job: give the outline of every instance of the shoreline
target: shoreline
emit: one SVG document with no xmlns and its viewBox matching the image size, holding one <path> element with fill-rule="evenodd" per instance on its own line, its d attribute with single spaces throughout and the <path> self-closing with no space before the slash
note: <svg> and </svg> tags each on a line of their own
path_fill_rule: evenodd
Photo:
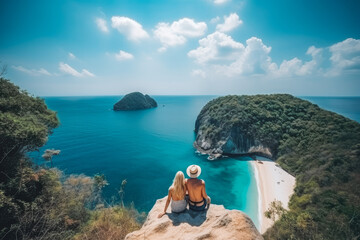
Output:
<svg viewBox="0 0 360 240">
<path fill-rule="evenodd" d="M 260 157 L 256 158 L 262 162 L 262 164 L 255 160 L 250 162 L 254 170 L 254 173 L 257 184 L 258 196 L 258 219 L 260 226 L 259 232 L 262 234 L 266 232 L 266 230 L 272 226 L 273 224 L 272 220 L 265 217 L 264 213 L 268 208 L 271 202 L 275 200 L 281 201 L 284 208 L 288 210 L 288 203 L 291 195 L 293 194 L 295 185 L 295 178 L 284 170 L 273 161 Z"/>
<path fill-rule="evenodd" d="M 258 208 L 257 215 L 259 227 L 259 233 L 261 229 L 263 224 L 262 223 L 262 202 L 261 191 L 259 181 L 259 173 L 257 168 L 253 162 L 252 160 L 250 163 L 253 169 L 256 182 L 257 189 L 258 193 Z"/>
</svg>

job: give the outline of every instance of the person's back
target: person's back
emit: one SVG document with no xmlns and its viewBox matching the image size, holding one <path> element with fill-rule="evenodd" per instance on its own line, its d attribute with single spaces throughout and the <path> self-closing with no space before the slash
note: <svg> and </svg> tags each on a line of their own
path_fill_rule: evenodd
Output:
<svg viewBox="0 0 360 240">
<path fill-rule="evenodd" d="M 186 182 L 189 198 L 196 202 L 202 201 L 206 196 L 203 196 L 203 189 L 205 189 L 205 183 L 204 181 L 197 178 L 189 178 L 191 179 L 187 179 Z"/>
<path fill-rule="evenodd" d="M 175 176 L 173 183 L 170 187 L 168 193 L 168 195 L 165 206 L 164 211 L 157 216 L 160 218 L 166 214 L 166 211 L 171 201 L 171 211 L 177 213 L 182 212 L 186 209 L 187 203 L 186 198 L 185 200 L 186 190 L 184 174 L 180 171 L 178 171 Z"/>
<path fill-rule="evenodd" d="M 210 204 L 210 198 L 206 193 L 205 187 L 205 183 L 204 181 L 197 178 L 200 174 L 202 169 L 198 166 L 196 165 L 192 165 L 188 167 L 187 172 L 190 178 L 186 180 L 186 187 L 188 192 L 189 198 L 189 208 L 193 210 L 198 211 L 204 210 L 207 204 Z"/>
</svg>

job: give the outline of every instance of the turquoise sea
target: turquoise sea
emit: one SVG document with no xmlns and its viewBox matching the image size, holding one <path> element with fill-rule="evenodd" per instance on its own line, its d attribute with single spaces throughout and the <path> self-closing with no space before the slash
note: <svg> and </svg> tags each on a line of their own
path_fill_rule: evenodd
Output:
<svg viewBox="0 0 360 240">
<path fill-rule="evenodd" d="M 195 139 L 194 126 L 196 118 L 203 106 L 216 96 L 153 96 L 160 107 L 142 111 L 124 112 L 114 112 L 111 107 L 122 97 L 116 96 L 106 96 L 102 97 L 46 97 L 45 100 L 50 109 L 57 111 L 61 124 L 50 137 L 48 143 L 38 152 L 30 154 L 38 164 L 45 164 L 41 157 L 44 150 L 48 148 L 61 149 L 61 154 L 53 159 L 54 166 L 62 170 L 67 174 L 85 174 L 91 176 L 98 173 L 105 174 L 109 184 L 104 190 L 104 194 L 107 200 L 111 202 L 111 197 L 116 195 L 123 179 L 127 180 L 124 199 L 126 204 L 134 203 L 136 208 L 141 211 L 149 211 L 157 199 L 165 196 L 175 174 L 179 170 L 184 172 L 189 164 L 197 164 L 201 166 L 202 170 L 201 178 L 205 180 L 208 195 L 212 197 L 213 203 L 221 204 L 230 209 L 239 209 L 248 214 L 258 227 L 258 195 L 256 183 L 252 168 L 245 158 L 240 159 L 223 159 L 219 161 L 208 161 L 207 156 L 203 156 L 196 153 L 192 145 Z M 360 122 L 360 98 L 302 97 L 324 108 L 341 114 Z"/>
</svg>

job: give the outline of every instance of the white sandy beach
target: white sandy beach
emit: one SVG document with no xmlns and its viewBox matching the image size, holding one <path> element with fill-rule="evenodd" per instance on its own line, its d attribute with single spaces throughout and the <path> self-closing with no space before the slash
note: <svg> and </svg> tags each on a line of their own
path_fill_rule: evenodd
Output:
<svg viewBox="0 0 360 240">
<path fill-rule="evenodd" d="M 284 170 L 273 161 L 270 161 L 264 158 L 258 157 L 257 159 L 262 161 L 262 164 L 256 161 L 251 161 L 255 171 L 255 174 L 259 192 L 259 221 L 261 226 L 260 229 L 260 233 L 264 233 L 273 224 L 272 220 L 265 217 L 264 213 L 267 209 L 272 201 L 277 200 L 281 201 L 284 207 L 288 209 L 288 204 L 290 197 L 293 193 L 295 185 L 295 178 Z"/>
</svg>

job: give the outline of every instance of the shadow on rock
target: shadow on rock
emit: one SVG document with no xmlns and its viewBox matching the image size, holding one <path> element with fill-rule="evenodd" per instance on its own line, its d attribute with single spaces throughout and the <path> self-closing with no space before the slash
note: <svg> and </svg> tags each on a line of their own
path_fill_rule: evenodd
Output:
<svg viewBox="0 0 360 240">
<path fill-rule="evenodd" d="M 168 213 L 167 215 L 171 221 L 172 221 L 174 226 L 177 226 L 181 224 L 182 223 L 187 223 L 192 226 L 200 226 L 206 221 L 207 217 L 207 209 L 203 211 L 194 211 L 187 209 L 183 212 L 179 213 Z"/>
</svg>

